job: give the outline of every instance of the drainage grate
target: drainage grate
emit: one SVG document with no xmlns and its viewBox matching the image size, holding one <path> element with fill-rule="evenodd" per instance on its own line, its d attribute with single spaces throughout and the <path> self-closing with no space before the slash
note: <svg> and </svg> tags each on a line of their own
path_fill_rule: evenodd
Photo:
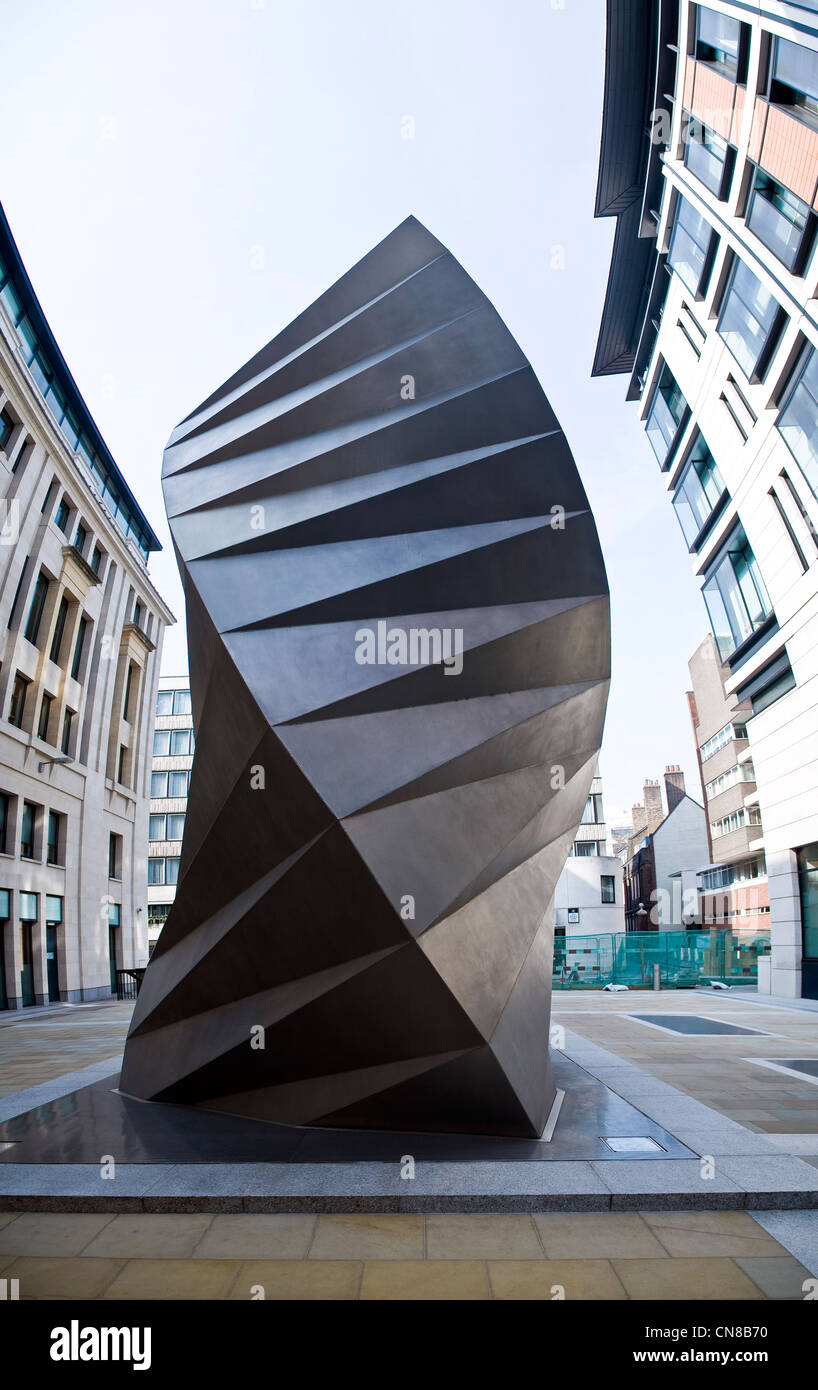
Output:
<svg viewBox="0 0 818 1390">
<path fill-rule="evenodd" d="M 770 1034 L 758 1029 L 736 1025 L 707 1017 L 694 1015 L 650 1014 L 633 1014 L 625 1016 L 636 1021 L 677 1035 L 690 1036 L 719 1036 L 723 1035 L 742 1036 L 770 1036 Z"/>
<path fill-rule="evenodd" d="M 630 1153 L 667 1152 L 656 1140 L 646 1136 L 622 1136 L 618 1137 L 600 1136 L 604 1144 L 614 1153 Z"/>
</svg>

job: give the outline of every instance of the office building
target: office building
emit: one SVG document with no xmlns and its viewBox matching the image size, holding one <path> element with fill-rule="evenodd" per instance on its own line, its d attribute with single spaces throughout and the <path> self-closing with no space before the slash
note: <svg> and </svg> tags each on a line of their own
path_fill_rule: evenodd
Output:
<svg viewBox="0 0 818 1390">
<path fill-rule="evenodd" d="M 815 0 L 750 5 L 733 0 L 610 0 L 597 215 L 617 218 L 613 254 L 593 374 L 624 373 L 675 511 L 725 671 L 725 694 L 742 707 L 758 799 L 737 829 L 763 829 L 751 843 L 766 856 L 772 950 L 771 988 L 775 995 L 818 997 L 818 440 L 818 6 Z"/>
<path fill-rule="evenodd" d="M 150 746 L 163 632 L 173 618 L 147 573 L 148 556 L 160 545 L 99 433 L 55 341 L 0 208 L 0 635 L 0 1008 L 98 1000 L 117 990 L 117 971 L 147 963 L 146 885 Z"/>
<path fill-rule="evenodd" d="M 150 801 L 147 898 L 149 947 L 151 952 L 174 900 L 178 877 L 191 768 L 193 763 L 194 739 L 189 679 L 185 676 L 160 676 L 156 699 Z"/>
</svg>

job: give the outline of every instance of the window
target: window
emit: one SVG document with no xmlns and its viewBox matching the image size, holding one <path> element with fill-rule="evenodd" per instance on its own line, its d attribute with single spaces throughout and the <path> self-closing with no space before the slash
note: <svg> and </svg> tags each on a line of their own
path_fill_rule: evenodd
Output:
<svg viewBox="0 0 818 1390">
<path fill-rule="evenodd" d="M 9 711 L 9 722 L 17 728 L 22 728 L 28 687 L 30 683 L 21 673 L 17 672 L 15 676 L 12 692 Z"/>
<path fill-rule="evenodd" d="M 733 740 L 746 740 L 747 736 L 746 725 L 735 725 L 731 723 L 723 728 L 704 743 L 700 748 L 701 761 L 705 761 L 714 755 Z"/>
<path fill-rule="evenodd" d="M 24 635 L 29 642 L 36 646 L 48 591 L 49 581 L 45 574 L 41 571 L 37 579 L 29 611 Z"/>
<path fill-rule="evenodd" d="M 138 600 L 135 601 L 133 613 L 133 624 L 138 627 L 141 627 L 142 623 L 143 607 L 142 603 Z"/>
<path fill-rule="evenodd" d="M 164 874 L 164 867 L 165 863 L 164 858 L 148 858 L 148 882 L 149 886 L 159 886 L 164 885 L 165 881 Z"/>
<path fill-rule="evenodd" d="M 788 107 L 798 119 L 818 128 L 818 57 L 815 51 L 783 38 L 777 38 L 774 42 L 771 58 L 770 75 L 770 99 L 772 103 Z"/>
<path fill-rule="evenodd" d="M 798 849 L 797 853 L 802 929 L 802 939 L 803 957 L 808 960 L 818 960 L 818 842 Z"/>
<path fill-rule="evenodd" d="M 719 332 L 749 380 L 759 372 L 763 356 L 767 354 L 771 345 L 773 330 L 780 317 L 779 305 L 773 296 L 743 262 L 736 259 L 722 304 L 718 327 Z"/>
<path fill-rule="evenodd" d="M 813 493 L 818 497 L 818 351 L 808 344 L 797 365 L 777 423 L 778 429 L 793 456 L 799 465 Z"/>
<path fill-rule="evenodd" d="M 679 276 L 685 286 L 695 295 L 704 287 L 709 251 L 714 235 L 713 229 L 705 217 L 696 211 L 685 198 L 681 196 L 678 200 L 668 255 L 668 262 Z"/>
<path fill-rule="evenodd" d="M 48 735 L 54 700 L 50 694 L 44 692 L 41 699 L 40 713 L 38 723 L 38 737 L 44 741 L 48 741 Z"/>
<path fill-rule="evenodd" d="M 165 815 L 159 814 L 151 814 L 149 818 L 149 840 L 153 842 L 165 841 L 165 829 L 166 819 Z"/>
<path fill-rule="evenodd" d="M 581 823 L 585 824 L 590 823 L 601 823 L 604 818 L 603 814 L 602 797 L 600 794 L 593 794 L 588 796 L 582 817 Z"/>
<path fill-rule="evenodd" d="M 4 408 L 0 413 L 0 449 L 5 450 L 14 430 L 14 422 L 9 412 Z"/>
<path fill-rule="evenodd" d="M 72 679 L 78 680 L 80 676 L 80 671 L 85 642 L 85 638 L 89 623 L 86 617 L 82 616 L 79 621 L 72 663 L 71 674 Z"/>
<path fill-rule="evenodd" d="M 756 172 L 746 215 L 747 225 L 790 271 L 795 271 L 802 263 L 812 238 L 813 223 L 808 205 L 780 183 L 759 168 Z"/>
<path fill-rule="evenodd" d="M 21 841 L 20 850 L 22 858 L 34 858 L 34 836 L 36 813 L 36 806 L 24 800 L 21 825 Z"/>
<path fill-rule="evenodd" d="M 189 715 L 192 713 L 190 692 L 186 690 L 173 691 L 173 711 L 174 715 Z"/>
<path fill-rule="evenodd" d="M 668 461 L 674 444 L 678 436 L 687 408 L 687 404 L 667 364 L 663 365 L 646 418 L 646 432 L 658 462 L 664 467 Z"/>
<path fill-rule="evenodd" d="M 615 904 L 615 875 L 601 875 L 600 879 L 601 895 L 601 902 L 604 904 Z"/>
<path fill-rule="evenodd" d="M 742 527 L 738 526 L 734 531 L 705 584 L 703 590 L 713 632 L 716 639 L 721 659 L 725 660 L 765 622 L 772 610 L 756 560 Z"/>
<path fill-rule="evenodd" d="M 47 863 L 51 865 L 57 865 L 62 863 L 61 848 L 62 815 L 54 811 L 49 811 L 47 833 Z"/>
<path fill-rule="evenodd" d="M 162 799 L 167 797 L 168 793 L 168 775 L 165 771 L 160 773 L 152 773 L 151 778 L 151 789 L 150 794 L 152 799 Z"/>
<path fill-rule="evenodd" d="M 154 734 L 153 751 L 153 755 L 159 757 L 164 757 L 169 756 L 170 748 L 170 730 L 156 730 Z"/>
<path fill-rule="evenodd" d="M 173 712 L 173 691 L 160 691 L 157 693 L 156 712 L 157 716 L 170 716 Z"/>
<path fill-rule="evenodd" d="M 597 855 L 599 851 L 599 842 L 594 840 L 590 841 L 574 841 L 573 852 L 576 857 L 592 857 Z"/>
<path fill-rule="evenodd" d="M 187 796 L 188 792 L 189 773 L 185 771 L 178 771 L 168 773 L 168 796 L 174 798 L 183 798 Z"/>
<path fill-rule="evenodd" d="M 133 691 L 134 664 L 129 662 L 126 678 L 123 706 L 123 719 L 130 723 L 132 714 L 131 709 L 131 699 Z"/>
<path fill-rule="evenodd" d="M 66 496 L 63 495 L 58 505 L 54 520 L 57 527 L 66 534 L 70 515 L 70 505 Z"/>
<path fill-rule="evenodd" d="M 795 679 L 786 650 L 782 649 L 736 691 L 737 698 L 743 701 L 750 700 L 753 714 L 757 714 L 767 708 L 795 687 Z"/>
<path fill-rule="evenodd" d="M 62 735 L 60 747 L 62 754 L 68 756 L 70 751 L 71 739 L 74 716 L 74 710 L 66 709 L 64 714 Z"/>
<path fill-rule="evenodd" d="M 172 813 L 167 815 L 166 836 L 167 840 L 172 841 L 179 841 L 183 840 L 185 816 L 183 813 Z"/>
<path fill-rule="evenodd" d="M 50 651 L 50 660 L 59 665 L 61 648 L 69 609 L 69 601 L 66 595 L 63 595 L 60 601 Z"/>
<path fill-rule="evenodd" d="M 87 540 L 87 532 L 82 523 L 78 523 L 75 534 L 74 543 L 74 547 L 83 555 L 84 550 Z"/>
<path fill-rule="evenodd" d="M 708 801 L 738 783 L 754 782 L 754 769 L 751 759 L 743 763 L 736 764 L 705 785 L 705 793 Z"/>
<path fill-rule="evenodd" d="M 725 485 L 703 436 L 698 431 L 689 461 L 673 499 L 673 506 L 687 544 L 691 547 L 725 492 Z"/>
<path fill-rule="evenodd" d="M 191 751 L 192 731 L 185 729 L 175 730 L 171 731 L 170 748 L 171 755 L 176 756 L 187 755 Z"/>
<path fill-rule="evenodd" d="M 128 751 L 126 745 L 122 744 L 119 749 L 117 772 L 117 782 L 121 785 L 127 785 L 127 757 Z"/>
<path fill-rule="evenodd" d="M 684 162 L 689 171 L 706 187 L 719 198 L 726 197 L 735 157 L 734 151 L 724 140 L 689 113 L 685 113 L 685 128 L 687 132 L 684 149 Z"/>
<path fill-rule="evenodd" d="M 695 41 L 695 56 L 698 61 L 710 64 L 718 69 L 721 74 L 733 82 L 743 82 L 746 77 L 746 66 L 747 48 L 746 37 L 742 32 L 743 27 L 739 21 L 712 10 L 702 5 L 697 5 Z"/>
<path fill-rule="evenodd" d="M 102 557 L 102 552 L 99 546 L 95 545 L 92 552 L 90 563 L 92 569 L 94 573 L 99 574 Z"/>
<path fill-rule="evenodd" d="M 10 797 L 5 793 L 0 793 L 0 853 L 3 854 L 7 853 L 7 842 L 9 823 Z"/>
<path fill-rule="evenodd" d="M 121 879 L 122 847 L 122 837 L 114 832 L 109 832 L 109 847 L 108 874 L 109 878 L 117 879 Z"/>
<path fill-rule="evenodd" d="M 742 828 L 752 826 L 760 827 L 762 823 L 759 809 L 754 807 L 748 808 L 743 807 L 710 824 L 713 838 L 718 838 Z"/>
</svg>

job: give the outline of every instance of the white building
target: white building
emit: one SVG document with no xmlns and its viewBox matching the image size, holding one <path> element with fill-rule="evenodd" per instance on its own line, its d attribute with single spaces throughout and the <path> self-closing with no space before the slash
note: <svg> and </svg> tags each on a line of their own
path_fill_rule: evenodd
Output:
<svg viewBox="0 0 818 1390">
<path fill-rule="evenodd" d="M 189 677 L 160 676 L 156 699 L 150 803 L 148 876 L 148 925 L 150 950 L 155 944 L 176 894 L 191 768 L 193 763 L 194 740 Z"/>
<path fill-rule="evenodd" d="M 0 618 L 0 1008 L 109 998 L 117 986 L 117 971 L 147 962 L 146 888 L 150 743 L 164 627 L 174 619 L 147 575 L 148 555 L 160 545 L 100 436 L 53 337 L 0 208 Z"/>
<path fill-rule="evenodd" d="M 609 836 L 604 812 L 602 779 L 597 775 L 593 780 L 584 814 L 568 859 L 557 883 L 555 894 L 555 931 L 557 936 L 584 935 L 625 931 L 622 861 L 610 854 Z"/>
<path fill-rule="evenodd" d="M 610 0 L 598 214 L 618 217 L 613 257 L 594 373 L 629 372 L 628 399 L 635 401 L 679 521 L 696 584 L 703 593 L 720 658 L 728 666 L 727 693 L 750 707 L 745 726 L 757 784 L 742 823 L 760 825 L 748 849 L 765 855 L 769 884 L 773 994 L 818 997 L 818 122 L 818 2 L 766 3 Z"/>
</svg>

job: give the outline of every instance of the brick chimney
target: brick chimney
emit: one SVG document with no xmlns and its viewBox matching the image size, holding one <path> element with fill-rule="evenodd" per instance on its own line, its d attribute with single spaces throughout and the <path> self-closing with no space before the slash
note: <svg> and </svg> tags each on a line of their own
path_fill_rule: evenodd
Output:
<svg viewBox="0 0 818 1390">
<path fill-rule="evenodd" d="M 685 789 L 684 774 L 678 765 L 667 765 L 664 776 L 666 800 L 669 814 L 685 796 Z"/>
<path fill-rule="evenodd" d="M 636 803 L 632 807 L 632 819 L 633 835 L 637 836 L 644 832 L 647 828 L 647 817 L 644 805 Z"/>
<path fill-rule="evenodd" d="M 664 818 L 660 784 L 658 780 L 645 779 L 644 788 L 644 803 L 647 820 L 647 831 L 652 834 Z"/>
</svg>

